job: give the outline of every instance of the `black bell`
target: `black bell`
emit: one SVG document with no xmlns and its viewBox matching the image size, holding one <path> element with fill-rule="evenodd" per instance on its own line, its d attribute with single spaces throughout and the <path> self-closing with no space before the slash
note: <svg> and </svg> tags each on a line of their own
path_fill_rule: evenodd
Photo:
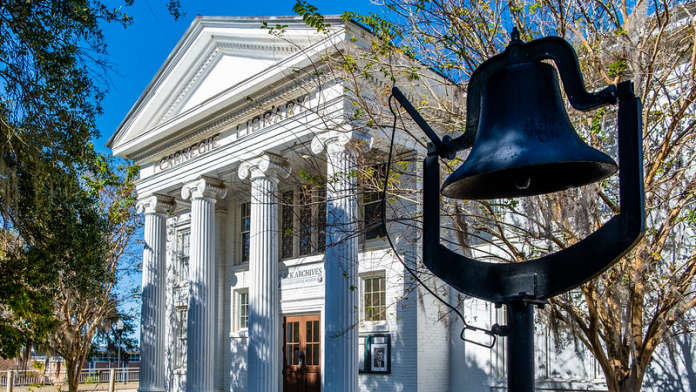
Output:
<svg viewBox="0 0 696 392">
<path fill-rule="evenodd" d="M 444 196 L 459 199 L 487 199 L 529 196 L 559 191 L 599 181 L 615 173 L 619 167 L 612 158 L 600 151 L 585 144 L 575 131 L 566 113 L 560 93 L 559 82 L 555 68 L 549 64 L 533 61 L 509 65 L 494 72 L 483 81 L 478 126 L 474 143 L 467 159 L 443 184 L 441 191 Z"/>
</svg>

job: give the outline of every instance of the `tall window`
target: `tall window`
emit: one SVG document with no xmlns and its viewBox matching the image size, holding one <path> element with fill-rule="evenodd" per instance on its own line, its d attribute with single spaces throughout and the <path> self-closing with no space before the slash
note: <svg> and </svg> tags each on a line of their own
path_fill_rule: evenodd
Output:
<svg viewBox="0 0 696 392">
<path fill-rule="evenodd" d="M 185 231 L 179 233 L 178 240 L 178 256 L 175 270 L 176 282 L 178 284 L 184 284 L 188 283 L 189 279 L 189 269 L 190 247 L 190 231 Z"/>
<path fill-rule="evenodd" d="M 293 229 L 294 218 L 293 209 L 293 191 L 287 191 L 282 194 L 281 226 L 282 233 L 281 254 L 281 258 L 289 258 L 293 257 L 294 232 Z"/>
<path fill-rule="evenodd" d="M 285 259 L 294 257 L 311 255 L 325 250 L 326 236 L 326 191 L 325 187 L 317 188 L 304 186 L 297 191 L 286 191 L 281 194 L 280 228 L 281 242 L 281 258 Z"/>
<path fill-rule="evenodd" d="M 249 297 L 248 292 L 238 292 L 238 329 L 248 329 L 249 311 Z"/>
<path fill-rule="evenodd" d="M 317 228 L 317 251 L 324 252 L 326 247 L 326 221 L 327 217 L 326 198 L 326 187 L 322 187 L 318 189 L 317 196 L 317 212 L 316 216 L 317 224 L 315 225 Z"/>
<path fill-rule="evenodd" d="M 250 246 L 250 229 L 251 207 L 251 202 L 241 203 L 241 220 L 240 225 L 242 257 L 242 262 L 249 262 Z"/>
<path fill-rule="evenodd" d="M 386 166 L 382 164 L 371 168 L 369 174 L 371 178 L 367 179 L 364 185 L 363 202 L 363 208 L 365 231 L 365 239 L 368 240 L 385 237 L 386 233 L 386 229 L 382 217 L 382 193 L 380 189 L 384 186 L 385 172 Z"/>
<path fill-rule="evenodd" d="M 187 346 L 187 329 L 188 309 L 185 307 L 176 308 L 177 318 L 177 324 L 175 348 L 175 368 L 178 369 L 186 368 Z"/>
<path fill-rule="evenodd" d="M 385 280 L 385 276 L 370 276 L 362 279 L 363 298 L 362 311 L 363 321 L 372 322 L 386 321 L 386 301 Z"/>
<path fill-rule="evenodd" d="M 299 248 L 299 254 L 302 256 L 311 254 L 313 250 L 312 247 L 312 194 L 311 189 L 305 187 L 302 190 L 300 199 L 299 214 L 299 225 L 300 229 Z"/>
</svg>

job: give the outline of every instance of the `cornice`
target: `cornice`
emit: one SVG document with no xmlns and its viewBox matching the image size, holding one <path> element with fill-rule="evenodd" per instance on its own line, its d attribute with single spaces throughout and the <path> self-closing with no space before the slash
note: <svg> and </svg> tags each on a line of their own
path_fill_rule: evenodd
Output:
<svg viewBox="0 0 696 392">
<path fill-rule="evenodd" d="M 324 36 L 311 36 L 311 30 L 301 18 L 295 17 L 269 17 L 265 18 L 243 17 L 198 17 L 194 20 L 153 78 L 109 140 L 105 145 L 111 149 L 128 135 L 127 130 L 134 126 L 137 118 L 142 115 L 146 103 L 153 98 L 162 83 L 182 61 L 189 53 L 191 49 L 202 36 L 205 29 L 210 29 L 211 33 L 210 38 L 215 38 L 222 42 L 230 42 L 228 48 L 242 51 L 260 49 L 270 53 L 275 49 L 289 53 L 288 57 L 313 47 L 318 43 L 332 38 Z M 292 43 L 284 42 L 278 40 L 268 41 L 273 36 L 266 34 L 255 34 L 263 22 L 286 24 L 286 35 Z M 338 33 L 345 28 L 345 23 L 339 17 L 331 16 L 326 19 Z M 232 32 L 236 29 L 240 29 L 253 32 L 250 38 L 245 35 L 235 38 L 225 34 L 225 30 Z M 248 42 L 249 38 L 261 41 L 257 47 Z M 295 53 L 291 53 L 291 46 L 299 44 Z M 247 41 L 247 46 L 241 40 Z M 215 30 L 220 31 L 217 35 Z"/>
<path fill-rule="evenodd" d="M 137 164 L 141 164 L 168 151 L 182 147 L 193 141 L 219 132 L 230 125 L 244 120 L 262 111 L 270 105 L 278 103 L 288 99 L 299 90 L 307 91 L 305 85 L 318 82 L 316 76 L 309 76 L 297 81 L 293 81 L 285 86 L 274 90 L 250 102 L 245 102 L 245 104 L 221 113 L 213 119 L 203 125 L 182 131 L 184 135 L 166 144 L 146 152 L 132 159 Z"/>
</svg>

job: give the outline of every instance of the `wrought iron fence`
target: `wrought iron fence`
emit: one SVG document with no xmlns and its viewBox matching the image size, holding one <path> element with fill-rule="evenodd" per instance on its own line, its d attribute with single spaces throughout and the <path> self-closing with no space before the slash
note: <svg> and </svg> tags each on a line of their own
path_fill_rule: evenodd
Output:
<svg viewBox="0 0 696 392">
<path fill-rule="evenodd" d="M 67 375 L 64 371 L 58 374 L 45 374 L 34 371 L 8 371 L 0 373 L 0 387 L 7 387 L 8 375 L 13 374 L 14 386 L 63 384 L 67 383 Z M 107 368 L 103 369 L 92 369 L 82 370 L 79 377 L 79 384 L 91 384 L 106 383 L 110 382 L 111 373 L 110 369 Z M 124 383 L 139 382 L 139 369 L 125 368 L 116 368 L 114 377 L 116 383 Z"/>
<path fill-rule="evenodd" d="M 605 389 L 586 389 L 552 388 L 535 388 L 535 392 L 609 392 Z M 490 388 L 491 392 L 500 392 L 507 391 L 508 388 L 505 386 L 493 386 Z"/>
</svg>

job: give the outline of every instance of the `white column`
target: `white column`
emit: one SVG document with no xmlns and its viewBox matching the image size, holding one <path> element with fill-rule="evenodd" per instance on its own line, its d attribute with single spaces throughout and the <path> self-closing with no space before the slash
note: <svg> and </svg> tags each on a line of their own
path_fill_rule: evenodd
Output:
<svg viewBox="0 0 696 392">
<path fill-rule="evenodd" d="M 216 243 L 215 206 L 217 196 L 224 198 L 226 191 L 222 180 L 206 177 L 201 178 L 183 186 L 181 194 L 184 199 L 191 199 L 191 226 L 189 272 L 189 293 L 187 353 L 187 367 L 186 388 L 187 392 L 210 392 L 214 391 L 216 331 L 215 287 L 216 259 Z"/>
<path fill-rule="evenodd" d="M 279 340 L 280 327 L 279 320 L 278 271 L 278 202 L 277 198 L 278 176 L 287 177 L 290 171 L 286 159 L 268 153 L 244 163 L 240 167 L 238 172 L 240 179 L 250 178 L 252 187 L 251 194 L 250 256 L 249 267 L 250 278 L 249 293 L 249 311 L 248 382 L 249 392 L 279 392 L 280 362 L 281 347 Z"/>
<path fill-rule="evenodd" d="M 216 309 L 217 313 L 216 332 L 217 348 L 215 377 L 216 377 L 215 389 L 219 391 L 224 391 L 224 380 L 225 366 L 227 359 L 226 355 L 229 351 L 229 344 L 225 344 L 228 340 L 230 329 L 225 330 L 226 323 L 224 322 L 225 318 L 225 283 L 227 278 L 226 274 L 227 270 L 226 255 L 225 251 L 227 243 L 227 211 L 219 209 L 216 213 L 216 223 L 217 227 L 216 242 L 218 265 L 216 275 L 216 288 L 217 292 L 216 297 Z"/>
<path fill-rule="evenodd" d="M 167 211 L 174 211 L 176 204 L 174 198 L 162 195 L 154 195 L 140 200 L 137 205 L 137 212 L 145 214 L 144 231 L 144 245 L 142 283 L 142 297 L 140 355 L 140 382 L 138 390 L 142 392 L 164 391 L 165 381 L 165 356 L 166 350 L 165 339 L 165 305 L 166 271 L 165 261 L 166 253 L 166 227 Z"/>
<path fill-rule="evenodd" d="M 324 391 L 341 392 L 358 392 L 358 327 L 359 317 L 358 249 L 357 230 L 358 214 L 356 177 L 353 172 L 356 166 L 356 159 L 362 149 L 369 148 L 373 140 L 370 135 L 354 132 L 346 132 L 342 133 L 333 131 L 316 136 L 312 142 L 312 149 L 315 154 L 320 154 L 325 148 L 327 153 L 327 215 L 325 269 L 325 317 L 324 350 Z"/>
</svg>

